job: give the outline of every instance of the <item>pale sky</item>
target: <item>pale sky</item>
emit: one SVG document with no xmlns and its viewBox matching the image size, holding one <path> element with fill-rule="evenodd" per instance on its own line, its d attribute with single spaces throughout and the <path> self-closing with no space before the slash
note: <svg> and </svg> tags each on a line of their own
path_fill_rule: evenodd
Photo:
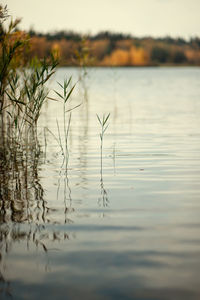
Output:
<svg viewBox="0 0 200 300">
<path fill-rule="evenodd" d="M 0 3 L 8 6 L 9 12 L 13 17 L 22 17 L 21 29 L 28 29 L 32 26 L 36 31 L 45 32 L 59 30 L 73 30 L 82 33 L 90 33 L 94 34 L 98 32 L 107 30 L 115 32 L 129 33 L 137 37 L 152 35 L 150 36 L 159 37 L 169 35 L 173 37 L 181 37 L 188 38 L 196 36 L 200 36 L 200 0 L 71 0 L 0 0 Z"/>
</svg>

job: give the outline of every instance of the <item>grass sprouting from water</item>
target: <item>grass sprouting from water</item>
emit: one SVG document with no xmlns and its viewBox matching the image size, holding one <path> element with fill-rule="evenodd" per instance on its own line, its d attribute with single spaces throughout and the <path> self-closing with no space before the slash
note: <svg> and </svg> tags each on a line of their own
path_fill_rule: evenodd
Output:
<svg viewBox="0 0 200 300">
<path fill-rule="evenodd" d="M 102 176 L 103 160 L 102 156 L 103 154 L 103 142 L 104 134 L 109 125 L 108 122 L 110 115 L 110 113 L 106 115 L 104 114 L 102 118 L 97 114 L 97 118 L 101 126 L 101 130 L 100 135 L 99 133 L 101 143 L 100 146 L 100 151 L 101 167 L 101 178 Z"/>
<path fill-rule="evenodd" d="M 59 138 L 59 142 L 61 149 L 64 154 L 66 161 L 66 170 L 67 168 L 69 157 L 68 142 L 69 132 L 71 121 L 71 117 L 72 111 L 80 106 L 81 104 L 74 106 L 73 108 L 67 109 L 66 105 L 76 85 L 77 84 L 72 85 L 72 87 L 71 88 L 72 78 L 71 76 L 69 79 L 65 79 L 63 84 L 59 83 L 58 84 L 62 89 L 62 94 L 56 91 L 54 91 L 57 95 L 63 102 L 63 109 L 64 135 L 64 147 L 65 151 L 63 151 L 63 147 L 61 138 L 59 125 L 57 121 L 58 134 Z M 68 121 L 66 115 L 66 114 L 69 113 Z"/>
</svg>

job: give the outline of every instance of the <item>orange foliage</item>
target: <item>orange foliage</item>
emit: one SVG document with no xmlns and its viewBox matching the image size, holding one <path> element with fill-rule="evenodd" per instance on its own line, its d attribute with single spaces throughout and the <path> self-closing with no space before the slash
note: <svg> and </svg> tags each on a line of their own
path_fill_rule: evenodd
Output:
<svg viewBox="0 0 200 300">
<path fill-rule="evenodd" d="M 102 65 L 109 66 L 109 65 L 114 66 L 124 66 L 129 65 L 129 52 L 125 50 L 119 49 L 117 49 L 113 51 L 110 56 L 106 56 L 102 62 Z"/>
<path fill-rule="evenodd" d="M 143 66 L 148 64 L 149 62 L 149 56 L 147 52 L 143 49 L 141 48 L 137 48 L 133 46 L 128 50 L 117 49 L 112 52 L 110 56 L 106 56 L 102 63 L 102 65 L 122 66 Z"/>
<path fill-rule="evenodd" d="M 132 46 L 129 52 L 130 60 L 130 65 L 141 66 L 147 65 L 149 62 L 149 56 L 147 52 L 142 48 L 137 48 L 133 46 Z"/>
<path fill-rule="evenodd" d="M 110 42 L 108 41 L 110 40 L 105 39 L 103 40 L 99 40 L 92 42 L 90 46 L 91 48 L 91 53 L 97 60 L 101 60 L 106 54 L 109 47 Z"/>
<path fill-rule="evenodd" d="M 128 39 L 130 40 L 120 40 L 116 42 L 116 47 L 124 50 L 129 50 L 133 44 L 132 40 Z"/>
<path fill-rule="evenodd" d="M 191 49 L 187 49 L 185 52 L 185 54 L 189 62 L 193 64 L 198 64 L 199 66 L 200 62 L 200 51 L 198 50 Z"/>
<path fill-rule="evenodd" d="M 30 53 L 34 56 L 38 56 L 36 57 L 43 58 L 50 54 L 50 44 L 46 39 L 45 37 L 32 37 L 30 43 Z"/>
<path fill-rule="evenodd" d="M 89 38 L 85 39 L 82 41 L 63 38 L 61 40 L 55 39 L 50 41 L 45 37 L 34 36 L 30 41 L 30 52 L 29 56 L 41 58 L 48 57 L 52 50 L 59 57 L 60 65 L 88 65 L 111 66 L 143 66 L 155 63 L 152 59 L 152 51 L 155 47 L 166 48 L 167 50 L 166 57 L 166 64 L 176 64 L 175 58 L 178 51 L 183 53 L 183 62 L 180 63 L 188 64 L 200 65 L 200 47 L 192 48 L 191 45 L 167 44 L 163 41 L 158 41 L 151 38 L 136 40 L 132 39 L 116 40 L 112 40 L 108 38 L 93 40 Z M 161 60 L 160 63 L 164 63 Z M 185 54 L 185 61 L 184 59 Z"/>
<path fill-rule="evenodd" d="M 61 55 L 61 46 L 58 42 L 54 42 L 51 47 L 51 51 L 56 59 L 59 59 Z"/>
<path fill-rule="evenodd" d="M 61 51 L 61 59 L 60 57 L 61 63 L 69 65 L 73 64 L 73 59 L 76 49 L 77 51 L 77 46 L 76 42 L 70 40 L 62 39 L 59 43 Z"/>
<path fill-rule="evenodd" d="M 28 37 L 28 35 L 23 31 L 17 31 L 13 33 L 9 36 L 9 44 L 13 46 L 16 41 L 18 40 L 23 41 L 27 41 Z"/>
<path fill-rule="evenodd" d="M 20 42 L 21 44 L 22 45 L 16 48 L 14 58 L 12 58 L 11 64 L 12 68 L 18 67 L 24 65 L 26 60 L 26 53 L 25 53 L 28 47 L 28 35 L 23 31 L 16 31 L 6 36 L 7 50 L 8 51 L 15 45 L 13 44 Z M 2 44 L 0 42 L 0 55 L 2 55 L 2 47 L 1 49 Z"/>
</svg>

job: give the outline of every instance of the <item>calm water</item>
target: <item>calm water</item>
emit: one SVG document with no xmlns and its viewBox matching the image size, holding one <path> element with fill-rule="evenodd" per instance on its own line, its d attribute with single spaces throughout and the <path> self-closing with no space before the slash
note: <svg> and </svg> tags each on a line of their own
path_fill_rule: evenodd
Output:
<svg viewBox="0 0 200 300">
<path fill-rule="evenodd" d="M 59 143 L 58 126 L 62 145 L 64 145 L 63 122 L 63 104 L 52 100 L 44 107 L 39 126 L 39 139 L 41 146 L 41 153 L 26 190 L 25 201 L 16 198 L 23 209 L 9 213 L 8 207 L 6 216 L 0 224 L 0 247 L 1 251 L 0 270 L 0 299 L 7 299 L 70 299 L 150 299 L 155 300 L 200 299 L 200 68 L 97 68 L 89 69 L 83 80 L 78 82 L 68 107 L 69 109 L 81 103 L 81 106 L 72 112 L 68 141 L 69 157 L 67 174 Z M 95 114 L 110 113 L 109 125 L 104 137 L 102 179 L 100 171 L 100 127 Z M 76 68 L 60 68 L 51 84 L 51 88 L 60 91 L 56 81 L 62 82 L 65 76 L 73 75 L 73 82 L 77 81 L 80 74 Z M 52 91 L 51 97 L 56 97 Z"/>
</svg>

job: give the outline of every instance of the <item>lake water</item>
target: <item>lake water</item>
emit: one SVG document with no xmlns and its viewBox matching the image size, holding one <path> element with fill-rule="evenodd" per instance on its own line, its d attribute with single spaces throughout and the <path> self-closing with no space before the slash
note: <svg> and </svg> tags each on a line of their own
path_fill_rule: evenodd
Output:
<svg viewBox="0 0 200 300">
<path fill-rule="evenodd" d="M 15 197 L 23 209 L 9 212 L 10 206 L 6 208 L 6 217 L 0 219 L 0 299 L 28 299 L 85 299 L 98 300 L 116 299 L 169 300 L 200 299 L 200 68 L 90 68 L 80 81 L 80 70 L 73 68 L 60 68 L 50 84 L 50 88 L 62 92 L 57 83 L 62 82 L 65 77 L 73 76 L 73 83 L 78 82 L 66 109 L 81 105 L 72 111 L 68 140 L 69 159 L 66 173 L 66 163 L 63 159 L 60 143 L 64 146 L 63 112 L 63 103 L 51 100 L 44 106 L 39 124 L 38 133 L 41 149 L 36 166 L 31 174 L 23 201 Z M 100 116 L 110 113 L 109 125 L 104 135 L 103 145 L 102 168 L 100 162 L 100 126 L 96 114 Z M 58 98 L 52 91 L 50 96 Z M 69 112 L 66 117 L 68 123 Z"/>
</svg>

